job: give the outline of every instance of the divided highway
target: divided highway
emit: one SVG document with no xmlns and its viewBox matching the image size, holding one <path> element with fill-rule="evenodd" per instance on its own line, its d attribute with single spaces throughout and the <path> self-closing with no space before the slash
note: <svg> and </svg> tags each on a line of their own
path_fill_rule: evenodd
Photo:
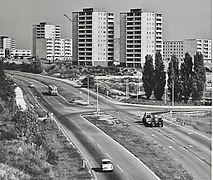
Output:
<svg viewBox="0 0 213 180">
<path fill-rule="evenodd" d="M 42 93 L 46 91 L 46 86 L 38 82 L 28 78 L 24 77 L 16 77 L 20 83 L 20 80 L 26 87 L 29 83 L 29 81 L 33 81 L 35 85 L 35 88 L 31 88 L 33 94 L 36 98 L 38 102 L 42 104 L 48 111 L 53 112 L 57 120 L 62 126 L 65 131 L 70 138 L 80 150 L 82 152 L 89 163 L 96 178 L 101 180 L 110 179 L 122 180 L 133 179 L 135 180 L 143 178 L 147 180 L 158 180 L 159 178 L 152 172 L 138 159 L 130 153 L 124 148 L 116 142 L 87 121 L 84 120 L 81 116 L 82 113 L 94 111 L 94 109 L 85 110 L 80 107 L 74 107 L 70 105 L 66 106 L 63 98 L 55 96 L 43 96 Z M 104 173 L 100 171 L 100 159 L 105 158 L 111 159 L 114 165 L 114 172 L 104 172 Z"/>
<path fill-rule="evenodd" d="M 28 85 L 29 81 L 33 81 L 35 85 L 36 89 L 33 89 L 33 93 L 46 109 L 54 113 L 55 116 L 70 137 L 83 153 L 90 164 L 97 179 L 142 179 L 159 179 L 151 172 L 136 158 L 117 143 L 103 133 L 80 116 L 84 112 L 96 111 L 96 107 L 86 107 L 72 106 L 61 97 L 43 96 L 42 92 L 46 91 L 46 86 L 39 82 L 44 77 L 40 76 L 13 72 L 15 74 L 15 78 L 21 79 L 24 84 Z M 149 111 L 164 112 L 168 111 L 168 108 L 156 107 L 132 106 L 114 102 L 103 97 L 99 96 L 99 109 L 115 116 L 119 116 L 121 120 L 132 125 L 136 131 L 140 131 L 148 137 L 164 147 L 173 157 L 177 159 L 190 174 L 198 180 L 202 179 L 207 180 L 211 180 L 211 138 L 207 137 L 192 130 L 187 129 L 166 120 L 163 128 L 148 128 L 134 122 L 140 119 L 139 116 L 145 111 Z M 78 94 L 87 102 L 87 90 L 76 88 L 67 80 L 57 80 L 57 85 L 66 89 L 70 89 L 74 94 Z M 100 158 L 111 158 L 114 164 L 115 171 L 111 173 L 100 173 Z M 90 91 L 90 102 L 96 105 L 96 94 Z M 56 83 L 56 79 L 45 77 L 51 83 Z"/>
</svg>

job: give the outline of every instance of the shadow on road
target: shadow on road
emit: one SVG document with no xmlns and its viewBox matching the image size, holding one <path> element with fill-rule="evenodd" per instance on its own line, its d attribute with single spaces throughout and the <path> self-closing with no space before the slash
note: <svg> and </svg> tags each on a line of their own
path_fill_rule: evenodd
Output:
<svg viewBox="0 0 213 180">
<path fill-rule="evenodd" d="M 94 170 L 96 172 L 103 172 L 101 168 L 99 167 L 95 168 L 92 168 L 92 170 Z"/>
</svg>

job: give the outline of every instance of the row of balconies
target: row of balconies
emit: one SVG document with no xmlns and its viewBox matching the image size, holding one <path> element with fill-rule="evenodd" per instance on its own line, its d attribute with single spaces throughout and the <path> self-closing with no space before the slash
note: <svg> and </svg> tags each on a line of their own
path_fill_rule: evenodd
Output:
<svg viewBox="0 0 213 180">
<path fill-rule="evenodd" d="M 141 54 L 127 54 L 126 57 L 129 58 L 140 58 L 141 56 Z"/>
<path fill-rule="evenodd" d="M 135 35 L 131 36 L 127 36 L 127 40 L 130 39 L 137 39 L 135 40 L 141 39 L 141 36 Z"/>
<path fill-rule="evenodd" d="M 87 26 L 79 26 L 78 29 L 92 29 L 92 26 L 91 26 L 85 25 Z"/>
<path fill-rule="evenodd" d="M 126 49 L 136 49 L 134 48 L 138 49 L 136 48 L 141 48 L 141 45 L 126 45 Z"/>
<path fill-rule="evenodd" d="M 87 46 L 91 47 L 92 45 L 92 43 L 88 44 L 78 44 L 79 47 L 89 47 Z"/>
</svg>

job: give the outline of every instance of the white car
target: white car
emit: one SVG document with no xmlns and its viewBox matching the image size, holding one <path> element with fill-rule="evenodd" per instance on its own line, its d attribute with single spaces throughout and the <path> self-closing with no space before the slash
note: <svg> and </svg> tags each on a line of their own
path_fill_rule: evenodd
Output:
<svg viewBox="0 0 213 180">
<path fill-rule="evenodd" d="M 113 165 L 110 159 L 102 159 L 101 162 L 101 170 L 104 171 L 113 171 Z"/>
<path fill-rule="evenodd" d="M 35 87 L 33 83 L 31 82 L 30 81 L 29 86 L 30 88 Z"/>
</svg>

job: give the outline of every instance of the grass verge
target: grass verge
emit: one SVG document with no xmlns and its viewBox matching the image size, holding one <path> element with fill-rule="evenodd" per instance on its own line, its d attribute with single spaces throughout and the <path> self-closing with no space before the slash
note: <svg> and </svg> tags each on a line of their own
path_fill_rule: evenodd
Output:
<svg viewBox="0 0 213 180">
<path fill-rule="evenodd" d="M 120 123 L 115 125 L 110 125 L 104 120 L 99 120 L 99 117 L 92 114 L 87 114 L 82 116 L 89 121 L 95 125 L 127 149 L 133 154 L 137 157 L 145 164 L 158 176 L 163 180 L 172 180 L 170 179 L 179 180 L 192 180 L 193 178 L 182 166 L 182 165 L 175 160 L 164 148 L 153 141 L 150 141 L 150 139 L 146 138 L 144 134 L 137 132 L 130 127 L 132 126 L 127 126 L 124 122 L 120 121 Z"/>
</svg>

